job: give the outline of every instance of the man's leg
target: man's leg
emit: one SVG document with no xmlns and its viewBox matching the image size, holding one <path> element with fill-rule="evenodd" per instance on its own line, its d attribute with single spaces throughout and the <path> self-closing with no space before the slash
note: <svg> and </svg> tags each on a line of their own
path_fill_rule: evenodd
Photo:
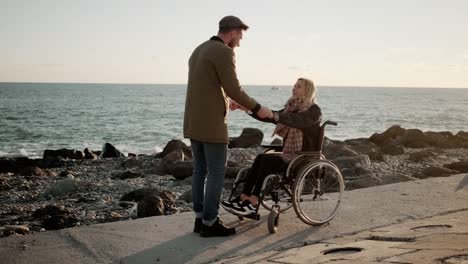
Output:
<svg viewBox="0 0 468 264">
<path fill-rule="evenodd" d="M 192 191 L 193 209 L 195 213 L 197 218 L 201 219 L 203 215 L 204 207 L 204 190 L 205 178 L 207 173 L 207 169 L 205 157 L 204 143 L 195 140 L 191 140 L 192 151 L 193 155 L 193 164 L 194 170 L 193 168 L 192 185 Z"/>
<path fill-rule="evenodd" d="M 220 200 L 224 184 L 226 166 L 227 152 L 227 144 L 213 143 L 204 143 L 205 151 L 205 158 L 208 171 L 205 194 L 205 200 L 203 214 L 203 223 L 209 226 L 213 224 L 217 219 L 219 207 Z"/>
</svg>

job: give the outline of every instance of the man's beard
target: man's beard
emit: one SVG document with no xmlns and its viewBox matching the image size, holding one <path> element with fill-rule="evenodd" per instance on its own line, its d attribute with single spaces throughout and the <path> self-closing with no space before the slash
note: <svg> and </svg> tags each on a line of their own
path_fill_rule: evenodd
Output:
<svg viewBox="0 0 468 264">
<path fill-rule="evenodd" d="M 236 47 L 237 47 L 236 39 L 235 41 L 234 39 L 230 41 L 227 45 L 233 49 Z"/>
</svg>

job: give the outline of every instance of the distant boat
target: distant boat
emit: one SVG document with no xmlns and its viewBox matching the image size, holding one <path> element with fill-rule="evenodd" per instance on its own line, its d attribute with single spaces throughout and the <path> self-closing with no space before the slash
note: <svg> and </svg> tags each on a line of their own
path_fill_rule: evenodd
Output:
<svg viewBox="0 0 468 264">
<path fill-rule="evenodd" d="M 276 86 L 272 86 L 271 89 L 272 90 L 279 90 L 280 88 Z"/>
</svg>

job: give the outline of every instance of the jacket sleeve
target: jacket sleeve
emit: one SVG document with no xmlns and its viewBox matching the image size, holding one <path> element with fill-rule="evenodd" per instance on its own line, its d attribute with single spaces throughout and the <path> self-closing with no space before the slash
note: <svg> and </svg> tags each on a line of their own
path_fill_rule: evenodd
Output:
<svg viewBox="0 0 468 264">
<path fill-rule="evenodd" d="M 249 97 L 241 87 L 237 76 L 235 62 L 235 57 L 233 49 L 226 48 L 221 50 L 216 54 L 217 56 L 213 60 L 219 78 L 222 86 L 228 97 L 232 98 L 236 102 L 252 111 L 257 106 L 257 102 L 253 98 Z"/>
<path fill-rule="evenodd" d="M 313 105 L 315 106 L 310 107 L 307 111 L 294 113 L 279 113 L 279 118 L 278 122 L 290 127 L 298 128 L 302 129 L 307 127 L 311 127 L 321 122 L 322 115 L 320 109 L 317 105 Z"/>
<path fill-rule="evenodd" d="M 273 119 L 275 118 L 262 118 L 257 115 L 257 113 L 250 113 L 252 114 L 248 114 L 252 117 L 260 121 L 265 122 L 276 124 L 278 123 Z M 278 111 L 272 111 L 274 112 L 278 112 L 276 113 L 280 114 L 285 110 L 283 109 Z"/>
</svg>

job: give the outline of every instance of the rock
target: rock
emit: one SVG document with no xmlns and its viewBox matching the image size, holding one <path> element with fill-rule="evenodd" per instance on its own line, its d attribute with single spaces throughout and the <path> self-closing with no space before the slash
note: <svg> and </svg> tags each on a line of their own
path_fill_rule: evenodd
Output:
<svg viewBox="0 0 468 264">
<path fill-rule="evenodd" d="M 78 221 L 77 217 L 73 215 L 54 215 L 42 221 L 42 226 L 47 230 L 55 230 L 76 226 L 78 222 Z"/>
<path fill-rule="evenodd" d="M 158 153 L 155 158 L 163 158 L 170 153 L 174 152 L 175 151 L 180 151 L 183 153 L 184 159 L 192 159 L 192 153 L 191 148 L 186 145 L 186 144 L 179 140 L 170 140 L 164 148 L 162 152 Z"/>
<path fill-rule="evenodd" d="M 349 181 L 347 180 L 345 184 L 346 188 L 347 191 L 355 189 L 366 188 L 381 185 L 381 180 L 378 178 L 372 175 L 365 175 L 360 177 L 359 177 Z"/>
<path fill-rule="evenodd" d="M 423 132 L 421 130 L 417 129 L 407 129 L 402 136 L 398 138 L 398 141 L 403 145 L 409 147 L 414 146 L 418 147 L 418 144 L 428 146 L 428 145 L 425 141 L 425 136 Z"/>
<path fill-rule="evenodd" d="M 263 138 L 263 132 L 260 130 L 256 128 L 244 128 L 240 136 L 235 138 L 230 139 L 229 142 L 228 147 L 231 148 L 248 148 L 261 145 Z"/>
<path fill-rule="evenodd" d="M 426 131 L 428 132 L 424 132 L 424 141 L 430 145 L 433 146 L 444 148 L 446 145 L 449 139 L 449 137 L 452 137 L 453 136 L 451 132 L 438 132 Z"/>
<path fill-rule="evenodd" d="M 30 230 L 28 226 L 24 225 L 4 225 L 5 231 L 10 232 L 8 231 L 13 232 L 19 234 L 28 234 Z"/>
<path fill-rule="evenodd" d="M 43 154 L 43 158 L 45 159 L 47 157 L 61 157 L 65 159 L 76 159 L 80 160 L 85 158 L 85 154 L 81 151 L 72 149 L 68 149 L 64 148 L 63 149 L 53 150 L 46 149 Z"/>
<path fill-rule="evenodd" d="M 45 206 L 47 207 L 40 208 L 34 211 L 32 215 L 35 219 L 36 218 L 42 219 L 49 216 L 60 215 L 67 215 L 72 213 L 67 209 L 66 210 L 63 206 L 49 205 Z"/>
<path fill-rule="evenodd" d="M 393 156 L 404 154 L 405 151 L 404 148 L 398 145 L 397 145 L 396 141 L 388 141 L 386 144 L 381 147 L 382 153 Z"/>
<path fill-rule="evenodd" d="M 236 178 L 239 171 L 239 170 L 243 168 L 244 167 L 227 167 L 226 169 L 225 178 L 228 179 L 234 179 Z"/>
<path fill-rule="evenodd" d="M 358 138 L 356 139 L 349 139 L 344 141 L 344 142 L 346 145 L 355 146 L 373 146 L 377 145 L 368 139 L 366 138 Z"/>
<path fill-rule="evenodd" d="M 0 177 L 0 191 L 6 191 L 11 189 L 13 187 L 9 184 L 9 180 L 8 178 Z"/>
<path fill-rule="evenodd" d="M 355 178 L 360 175 L 363 175 L 370 174 L 370 170 L 365 168 L 359 167 L 354 167 L 352 168 L 345 168 L 341 170 L 340 169 L 341 173 L 345 179 L 354 178 Z"/>
<path fill-rule="evenodd" d="M 365 168 L 369 168 L 371 163 L 369 157 L 369 156 L 361 154 L 358 155 L 353 157 L 340 157 L 333 160 L 333 163 L 339 167 L 340 169 L 360 167 Z"/>
<path fill-rule="evenodd" d="M 180 150 L 175 150 L 172 152 L 166 155 L 162 160 L 159 166 L 156 171 L 157 176 L 158 175 L 165 175 L 170 173 L 170 169 L 173 164 L 178 161 L 184 161 L 185 157 L 183 151 L 179 149 Z"/>
<path fill-rule="evenodd" d="M 368 140 L 369 144 L 356 144 L 359 142 L 356 142 L 352 143 L 357 145 L 353 145 L 349 146 L 353 151 L 362 154 L 368 155 L 371 161 L 384 161 L 384 158 L 382 153 L 381 153 L 379 148 L 373 143 L 369 141 Z"/>
<path fill-rule="evenodd" d="M 428 149 L 417 152 L 414 152 L 409 154 L 409 160 L 413 161 L 414 162 L 420 162 L 424 160 L 431 160 L 432 158 L 437 156 L 437 154 L 431 150 Z"/>
<path fill-rule="evenodd" d="M 279 138 L 276 138 L 269 144 L 274 145 L 283 145 L 283 140 Z"/>
<path fill-rule="evenodd" d="M 25 176 L 31 176 L 44 177 L 49 176 L 47 172 L 38 167 L 27 167 L 23 169 L 19 172 L 20 175 Z"/>
<path fill-rule="evenodd" d="M 0 173 L 5 173 L 10 172 L 15 173 L 27 167 L 37 167 L 40 160 L 38 159 L 30 159 L 26 157 L 11 158 L 1 157 L 0 158 Z"/>
<path fill-rule="evenodd" d="M 392 126 L 384 132 L 380 134 L 376 133 L 372 135 L 368 140 L 380 146 L 384 145 L 386 143 L 391 140 L 393 140 L 401 136 L 405 133 L 406 129 L 399 127 L 401 126 Z"/>
<path fill-rule="evenodd" d="M 468 173 L 468 160 L 463 161 L 457 162 L 456 162 L 444 165 L 442 166 L 444 167 L 453 170 L 455 170 L 462 173 Z"/>
<path fill-rule="evenodd" d="M 45 157 L 38 162 L 38 166 L 42 168 L 52 168 L 63 167 L 65 166 L 65 162 L 63 158 L 61 157 Z"/>
<path fill-rule="evenodd" d="M 455 135 L 461 139 L 466 140 L 464 141 L 468 141 L 468 132 L 460 131 Z"/>
<path fill-rule="evenodd" d="M 355 151 L 350 148 L 350 147 L 343 144 L 327 144 L 325 148 L 323 153 L 327 159 L 333 159 L 331 160 L 341 157 L 352 157 L 360 155 Z"/>
<path fill-rule="evenodd" d="M 102 158 L 115 158 L 124 157 L 126 156 L 122 153 L 111 144 L 109 143 L 105 143 L 102 148 L 102 152 L 100 156 Z"/>
<path fill-rule="evenodd" d="M 438 177 L 448 176 L 459 173 L 455 170 L 452 170 L 447 168 L 435 166 L 431 166 L 422 170 L 421 175 L 415 175 L 415 177 L 419 178 Z"/>
<path fill-rule="evenodd" d="M 179 200 L 184 201 L 188 203 L 191 203 L 193 201 L 192 198 L 192 191 L 190 188 L 189 190 L 183 193 L 179 198 Z"/>
<path fill-rule="evenodd" d="M 165 208 L 164 203 L 162 198 L 154 194 L 152 194 L 145 196 L 139 203 L 138 201 L 137 212 L 137 216 L 140 218 L 155 216 L 164 215 L 165 213 Z"/>
<path fill-rule="evenodd" d="M 193 162 L 191 161 L 176 161 L 168 168 L 168 172 L 175 178 L 178 180 L 182 180 L 186 178 L 191 177 L 193 172 Z"/>
<path fill-rule="evenodd" d="M 228 150 L 227 155 L 228 163 L 233 162 L 238 165 L 244 166 L 249 164 L 252 163 L 256 156 L 262 152 L 261 148 L 256 149 L 254 148 L 233 148 Z"/>
<path fill-rule="evenodd" d="M 95 160 L 99 158 L 99 156 L 94 153 L 87 148 L 85 148 L 83 152 L 84 152 L 85 158 L 86 159 Z"/>
<path fill-rule="evenodd" d="M 59 176 L 62 177 L 68 177 L 66 176 L 71 175 L 75 174 L 75 171 L 69 170 L 67 169 L 59 173 Z"/>
<path fill-rule="evenodd" d="M 48 189 L 47 189 L 45 193 L 45 197 L 51 196 L 58 197 L 63 196 L 69 193 L 74 192 L 78 190 L 78 184 L 76 180 L 70 179 L 63 179 Z"/>
<path fill-rule="evenodd" d="M 121 201 L 133 201 L 137 202 L 141 201 L 144 197 L 151 194 L 156 194 L 154 195 L 159 196 L 165 200 L 169 201 L 173 201 L 175 200 L 175 196 L 172 192 L 168 191 L 165 190 L 161 191 L 155 188 L 142 188 L 130 192 L 124 195 L 120 200 Z"/>
<path fill-rule="evenodd" d="M 120 201 L 119 203 L 119 207 L 120 205 L 121 207 L 126 209 L 131 208 L 137 203 L 133 202 L 125 201 Z"/>
<path fill-rule="evenodd" d="M 128 171 L 117 173 L 115 173 L 112 177 L 112 179 L 121 179 L 138 178 L 143 177 L 140 173 L 134 172 L 130 170 L 126 170 Z"/>
<path fill-rule="evenodd" d="M 121 164 L 122 167 L 125 168 L 129 168 L 138 167 L 142 165 L 142 160 L 137 158 L 136 156 L 134 157 L 130 157 L 130 156 L 124 160 Z"/>
<path fill-rule="evenodd" d="M 415 178 L 411 176 L 405 174 L 399 173 L 392 173 L 381 177 L 379 177 L 380 181 L 380 184 L 389 184 L 393 183 L 404 182 L 408 181 L 415 180 Z"/>
</svg>

